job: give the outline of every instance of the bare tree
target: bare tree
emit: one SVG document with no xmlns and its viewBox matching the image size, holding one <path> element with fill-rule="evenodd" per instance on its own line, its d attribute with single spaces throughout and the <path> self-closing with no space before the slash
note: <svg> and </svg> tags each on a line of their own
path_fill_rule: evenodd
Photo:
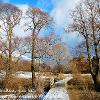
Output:
<svg viewBox="0 0 100 100">
<path fill-rule="evenodd" d="M 48 14 L 44 12 L 38 8 L 30 7 L 27 11 L 26 13 L 28 18 L 30 18 L 31 21 L 26 25 L 28 25 L 28 29 L 32 30 L 32 36 L 31 34 L 32 38 L 32 44 L 31 42 L 32 46 L 31 44 L 32 48 L 31 55 L 32 53 L 31 57 L 32 61 L 31 59 L 31 64 L 32 78 L 32 86 L 34 89 L 35 85 L 35 75 L 34 64 L 36 56 L 35 53 L 35 43 L 37 36 L 42 28 L 46 27 L 50 24 L 51 20 L 51 19 Z"/>
<path fill-rule="evenodd" d="M 55 69 L 61 69 L 62 68 L 63 69 L 65 64 L 66 66 L 67 64 L 67 49 L 65 48 L 67 48 L 66 44 L 63 43 L 60 36 L 58 36 L 53 33 L 49 35 L 49 36 L 42 38 L 40 43 L 41 47 L 40 45 L 42 53 L 42 58 L 43 62 L 47 64 L 52 66 L 56 66 L 57 68 Z M 63 64 L 63 68 L 62 66 Z"/>
<path fill-rule="evenodd" d="M 78 32 L 84 37 L 87 50 L 88 60 L 89 58 L 89 65 L 91 69 L 91 56 L 90 45 L 90 41 L 88 29 L 89 29 L 88 24 L 87 16 L 86 15 L 85 17 L 86 13 L 83 8 L 82 4 L 79 4 L 73 12 L 72 15 L 73 22 L 70 26 L 69 29 L 70 27 L 71 31 L 75 31 Z"/>
<path fill-rule="evenodd" d="M 100 21 L 99 20 L 100 14 L 99 10 L 100 8 L 100 4 L 99 6 L 100 2 L 97 0 L 86 0 L 85 3 L 85 4 L 87 11 L 87 15 L 89 16 L 88 21 L 89 19 L 90 29 L 89 31 L 92 33 L 93 46 L 94 48 L 94 52 L 95 58 L 94 56 L 92 62 L 92 66 L 94 70 L 93 72 L 95 73 L 92 73 L 93 81 L 94 79 L 95 89 L 98 91 L 100 91 L 100 85 L 99 81 L 100 79 L 98 78 L 99 76 L 98 77 L 99 65 L 99 59 L 98 50 L 100 39 L 100 32 L 98 28 L 98 25 L 100 25 Z"/>
<path fill-rule="evenodd" d="M 2 42 L 5 49 L 5 52 L 8 56 L 8 62 L 7 73 L 10 74 L 12 65 L 12 57 L 13 45 L 12 45 L 14 33 L 13 32 L 14 27 L 20 22 L 21 16 L 21 11 L 16 7 L 12 5 L 8 4 L 0 3 L 0 25 L 1 23 L 0 28 L 2 33 L 1 42 Z M 3 42 L 4 41 L 6 42 Z"/>
<path fill-rule="evenodd" d="M 97 79 L 99 68 L 98 51 L 100 38 L 99 35 L 100 37 L 99 24 L 99 14 L 100 16 L 99 8 L 100 10 L 98 3 L 100 1 L 96 0 L 85 0 L 84 2 L 82 1 L 76 8 L 73 12 L 72 16 L 73 22 L 71 25 L 70 29 L 72 30 L 70 31 L 76 31 L 78 32 L 84 37 L 86 46 L 87 52 L 89 63 L 89 64 L 91 71 L 90 70 L 93 79 L 94 81 L 95 88 L 97 83 L 98 85 L 98 79 Z M 91 61 L 91 57 L 93 49 L 94 49 L 94 55 L 96 56 L 96 60 L 95 64 L 96 63 L 95 67 L 94 69 L 92 65 L 93 61 Z M 93 48 L 91 48 L 91 43 L 92 45 Z"/>
</svg>

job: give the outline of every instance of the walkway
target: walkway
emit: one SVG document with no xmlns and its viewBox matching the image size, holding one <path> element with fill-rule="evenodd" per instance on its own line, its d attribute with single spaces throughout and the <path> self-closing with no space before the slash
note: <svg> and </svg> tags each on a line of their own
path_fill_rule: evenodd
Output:
<svg viewBox="0 0 100 100">
<path fill-rule="evenodd" d="M 56 88 L 51 88 L 47 94 L 46 93 L 46 97 L 45 95 L 43 100 L 70 100 L 69 97 L 68 92 L 64 89 L 66 88 L 60 87 L 54 87 Z"/>
</svg>

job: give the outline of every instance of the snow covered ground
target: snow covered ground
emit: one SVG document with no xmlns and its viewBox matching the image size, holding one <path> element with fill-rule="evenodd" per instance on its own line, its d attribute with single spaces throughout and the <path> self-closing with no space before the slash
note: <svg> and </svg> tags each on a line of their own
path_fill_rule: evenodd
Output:
<svg viewBox="0 0 100 100">
<path fill-rule="evenodd" d="M 20 97 L 19 98 L 18 100 L 33 100 L 37 98 L 37 96 L 35 94 L 34 97 L 32 93 L 27 93 L 27 94 Z"/>
<path fill-rule="evenodd" d="M 19 71 L 13 74 L 13 76 L 20 78 L 26 78 L 24 79 L 32 78 L 32 73 L 30 72 L 23 71 Z M 63 74 L 64 76 L 64 80 L 69 81 L 72 77 L 73 79 L 73 75 L 71 74 Z M 5 71 L 1 70 L 0 73 L 0 79 L 5 77 L 6 73 Z M 51 78 L 48 76 L 44 75 L 43 74 L 41 78 Z M 81 76 L 91 76 L 91 74 L 81 74 Z M 38 76 L 38 72 L 36 72 L 35 75 Z"/>
<path fill-rule="evenodd" d="M 67 92 L 64 88 L 60 87 L 55 87 L 57 88 L 51 88 L 47 94 L 43 96 L 44 97 L 39 100 L 69 100 L 69 96 Z M 18 97 L 18 100 L 33 100 L 31 99 L 36 100 L 37 100 L 36 97 L 37 99 L 37 95 L 33 95 L 33 93 L 28 93 L 24 95 Z M 15 100 L 17 97 L 18 96 L 14 94 L 10 94 L 8 95 L 0 95 L 0 100 Z"/>
<path fill-rule="evenodd" d="M 17 100 L 33 100 L 37 98 L 36 94 L 34 97 L 32 93 L 28 93 L 28 94 L 20 96 L 18 96 L 14 94 L 4 95 L 0 95 L 0 100 L 15 100 L 17 97 L 18 99 Z"/>
<path fill-rule="evenodd" d="M 0 100 L 9 100 L 14 99 L 12 100 L 16 99 L 16 95 L 15 94 L 11 94 L 9 95 L 0 95 Z"/>
<path fill-rule="evenodd" d="M 50 89 L 48 93 L 47 92 L 46 96 L 44 96 L 43 100 L 70 100 L 69 97 L 69 96 L 67 92 L 64 88 L 60 87 L 58 87 Z"/>
<path fill-rule="evenodd" d="M 32 78 L 32 73 L 30 72 L 19 71 L 17 72 L 13 75 L 19 78 L 27 78 L 25 79 L 29 78 Z M 65 78 L 67 82 L 68 81 L 72 78 L 72 74 L 64 74 L 64 80 Z M 49 78 L 49 76 L 45 76 L 47 75 L 43 76 L 43 74 L 41 78 Z M 34 73 L 36 74 L 37 77 L 38 75 L 38 73 Z"/>
<path fill-rule="evenodd" d="M 43 97 L 44 98 L 40 100 L 69 100 L 69 96 L 67 91 L 62 87 L 54 87 L 56 88 L 51 88 L 47 94 Z M 14 72 L 13 76 L 19 78 L 31 79 L 32 77 L 32 73 L 30 72 L 19 71 L 15 73 Z M 59 80 L 56 82 L 54 83 L 57 84 L 65 84 L 63 83 L 67 84 L 68 81 L 73 78 L 73 75 L 71 74 L 64 74 L 64 79 L 63 80 Z M 21 96 L 19 100 L 31 100 L 32 98 L 36 98 L 32 95 L 34 94 L 30 94 L 33 92 L 31 92 L 25 95 Z M 16 98 L 16 95 L 15 94 L 11 94 L 9 95 L 2 95 L 0 96 L 0 100 L 10 100 L 10 98 Z M 4 78 L 6 74 L 6 72 L 4 71 L 0 71 L 0 79 Z M 42 72 L 41 74 L 41 78 L 50 78 L 51 76 L 42 75 Z M 81 74 L 81 76 L 92 76 L 89 74 Z M 38 75 L 39 77 L 38 73 L 35 73 L 37 77 Z"/>
<path fill-rule="evenodd" d="M 32 73 L 30 72 L 19 71 L 15 73 L 14 76 L 19 78 L 23 78 L 28 79 L 32 78 Z"/>
</svg>

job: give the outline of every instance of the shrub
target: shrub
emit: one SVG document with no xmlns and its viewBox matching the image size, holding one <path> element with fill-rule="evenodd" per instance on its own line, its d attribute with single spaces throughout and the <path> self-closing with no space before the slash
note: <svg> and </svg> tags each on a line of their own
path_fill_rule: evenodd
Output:
<svg viewBox="0 0 100 100">
<path fill-rule="evenodd" d="M 90 78 L 86 77 L 81 77 L 78 79 L 79 78 L 74 78 L 68 81 L 67 84 L 72 86 L 76 89 L 78 89 L 81 90 L 79 89 L 84 90 L 84 89 L 93 90 L 94 89 L 92 81 L 91 82 Z"/>
<path fill-rule="evenodd" d="M 26 90 L 27 87 L 28 89 L 31 88 L 31 80 L 27 79 L 23 79 L 15 78 L 11 78 L 9 79 L 4 81 L 6 82 L 7 80 L 6 86 L 6 88 L 13 90 Z"/>
</svg>

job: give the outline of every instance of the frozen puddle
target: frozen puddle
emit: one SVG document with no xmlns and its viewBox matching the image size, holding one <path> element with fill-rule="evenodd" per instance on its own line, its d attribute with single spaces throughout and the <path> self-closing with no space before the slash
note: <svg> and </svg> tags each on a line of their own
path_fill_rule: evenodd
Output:
<svg viewBox="0 0 100 100">
<path fill-rule="evenodd" d="M 45 95 L 43 100 L 70 100 L 69 97 L 68 93 L 67 92 L 64 88 L 60 87 L 58 87 L 50 89 L 48 93 L 47 92 L 46 97 Z"/>
</svg>

